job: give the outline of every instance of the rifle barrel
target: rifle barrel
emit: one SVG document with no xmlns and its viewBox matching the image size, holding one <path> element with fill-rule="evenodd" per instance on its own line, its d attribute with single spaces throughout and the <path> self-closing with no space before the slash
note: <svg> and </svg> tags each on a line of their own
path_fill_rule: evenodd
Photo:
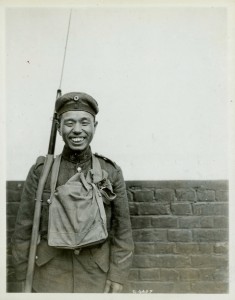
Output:
<svg viewBox="0 0 235 300">
<path fill-rule="evenodd" d="M 35 262 L 37 246 L 39 237 L 39 229 L 41 212 L 42 196 L 44 188 L 46 181 L 54 160 L 54 153 L 56 138 L 57 129 L 57 125 L 56 112 L 54 111 L 53 119 L 52 123 L 50 140 L 49 145 L 48 153 L 45 160 L 42 172 L 40 177 L 36 194 L 36 199 L 34 214 L 32 231 L 30 247 L 29 252 L 28 266 L 27 270 L 25 286 L 25 293 L 31 293 L 32 291 L 33 279 L 35 266 Z M 61 91 L 62 90 L 58 89 L 56 99 L 58 99 L 61 95 Z"/>
<path fill-rule="evenodd" d="M 48 150 L 48 154 L 50 155 L 52 154 L 53 156 L 55 149 L 56 140 L 57 128 L 57 116 L 56 112 L 54 112 L 53 117 L 51 131 L 49 145 Z M 58 99 L 61 95 L 61 90 L 59 89 L 58 88 L 57 93 L 56 99 Z"/>
</svg>

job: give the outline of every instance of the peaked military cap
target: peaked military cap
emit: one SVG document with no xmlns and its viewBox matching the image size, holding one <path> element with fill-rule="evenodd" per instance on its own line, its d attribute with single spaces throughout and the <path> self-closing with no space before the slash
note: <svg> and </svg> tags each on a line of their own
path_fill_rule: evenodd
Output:
<svg viewBox="0 0 235 300">
<path fill-rule="evenodd" d="M 77 92 L 70 92 L 72 93 L 67 93 L 63 95 L 56 100 L 55 109 L 58 116 L 59 116 L 63 113 L 69 111 L 85 111 L 95 116 L 98 112 L 99 111 L 98 104 L 94 98 L 89 95 L 85 93 Z"/>
</svg>

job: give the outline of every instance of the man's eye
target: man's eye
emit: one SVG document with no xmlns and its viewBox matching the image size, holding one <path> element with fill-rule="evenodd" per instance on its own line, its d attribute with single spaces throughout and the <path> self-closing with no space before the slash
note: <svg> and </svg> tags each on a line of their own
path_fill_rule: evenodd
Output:
<svg viewBox="0 0 235 300">
<path fill-rule="evenodd" d="M 66 122 L 65 125 L 69 127 L 73 126 L 73 122 Z"/>
<path fill-rule="evenodd" d="M 89 122 L 85 121 L 81 123 L 83 124 L 81 125 L 85 126 L 89 125 Z"/>
</svg>

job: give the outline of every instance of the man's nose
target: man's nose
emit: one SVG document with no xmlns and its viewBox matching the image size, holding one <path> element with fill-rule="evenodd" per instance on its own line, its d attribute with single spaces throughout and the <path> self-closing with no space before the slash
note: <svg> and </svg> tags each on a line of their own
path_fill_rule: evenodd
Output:
<svg viewBox="0 0 235 300">
<path fill-rule="evenodd" d="M 75 124 L 73 130 L 74 133 L 78 133 L 82 131 L 82 127 L 80 123 L 78 122 L 76 123 Z"/>
</svg>

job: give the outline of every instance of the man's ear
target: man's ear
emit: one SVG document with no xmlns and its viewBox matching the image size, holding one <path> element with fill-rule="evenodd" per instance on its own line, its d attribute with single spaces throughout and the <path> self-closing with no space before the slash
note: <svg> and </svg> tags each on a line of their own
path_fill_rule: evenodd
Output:
<svg viewBox="0 0 235 300">
<path fill-rule="evenodd" d="M 98 121 L 95 121 L 94 126 L 95 130 L 96 130 L 98 123 Z"/>
</svg>

